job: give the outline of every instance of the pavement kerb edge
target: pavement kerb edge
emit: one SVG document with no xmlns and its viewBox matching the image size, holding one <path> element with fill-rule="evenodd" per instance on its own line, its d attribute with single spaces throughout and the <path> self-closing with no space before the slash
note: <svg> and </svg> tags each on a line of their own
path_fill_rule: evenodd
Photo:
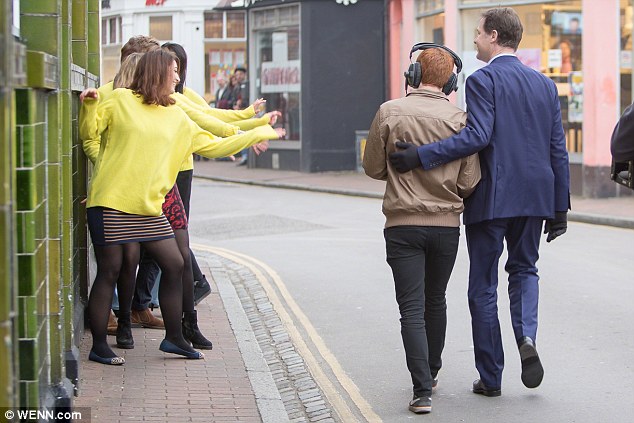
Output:
<svg viewBox="0 0 634 423">
<path fill-rule="evenodd" d="M 213 276 L 230 322 L 233 331 L 236 338 L 255 397 L 259 413 L 263 423 L 277 423 L 288 421 L 288 415 L 278 389 L 273 378 L 272 374 L 256 339 L 253 330 L 236 291 L 233 285 L 223 270 L 214 269 Z"/>
<path fill-rule="evenodd" d="M 195 175 L 193 177 L 221 182 L 234 183 L 275 188 L 299 190 L 342 195 L 381 199 L 383 195 L 378 193 L 354 190 L 349 190 L 337 188 L 331 188 L 276 182 L 251 180 L 223 177 L 203 175 Z M 630 219 L 617 217 L 575 212 L 571 211 L 568 215 L 568 220 L 576 222 L 630 229 L 634 229 L 634 218 Z"/>
</svg>

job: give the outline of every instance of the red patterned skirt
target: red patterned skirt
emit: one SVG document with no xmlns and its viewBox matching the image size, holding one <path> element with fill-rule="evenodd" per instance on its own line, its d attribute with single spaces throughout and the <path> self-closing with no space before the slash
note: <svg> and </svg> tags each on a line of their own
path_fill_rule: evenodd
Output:
<svg viewBox="0 0 634 423">
<path fill-rule="evenodd" d="M 184 206 L 177 185 L 176 185 L 166 194 L 162 209 L 163 213 L 167 218 L 173 230 L 182 229 L 188 229 L 188 222 Z"/>
</svg>

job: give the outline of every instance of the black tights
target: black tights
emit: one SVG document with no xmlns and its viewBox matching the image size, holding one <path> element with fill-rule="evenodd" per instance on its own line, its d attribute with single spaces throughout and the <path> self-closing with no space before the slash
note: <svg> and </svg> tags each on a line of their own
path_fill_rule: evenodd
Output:
<svg viewBox="0 0 634 423">
<path fill-rule="evenodd" d="M 183 293 L 182 298 L 183 298 L 182 305 L 183 312 L 190 312 L 194 311 L 194 280 L 192 270 L 192 263 L 189 246 L 189 238 L 187 229 L 178 229 L 174 231 L 177 244 L 184 262 L 184 269 L 182 279 L 182 289 Z M 163 282 L 162 277 L 161 279 L 161 285 Z"/>
<path fill-rule="evenodd" d="M 144 248 L 148 251 L 162 270 L 161 284 L 159 288 L 159 299 L 166 332 L 165 338 L 182 349 L 189 351 L 195 351 L 182 336 L 181 322 L 183 307 L 183 296 L 182 281 L 184 266 L 183 254 L 179 250 L 177 243 L 174 238 L 143 243 Z M 116 355 L 107 344 L 107 322 L 115 284 L 119 277 L 123 266 L 124 247 L 120 245 L 101 247 L 95 246 L 95 253 L 97 261 L 97 274 L 91 290 L 88 305 L 88 313 L 91 331 L 93 335 L 93 351 L 98 355 L 105 358 L 115 357 Z M 131 301 L 131 295 L 125 294 Z M 134 277 L 129 280 L 134 281 Z"/>
</svg>

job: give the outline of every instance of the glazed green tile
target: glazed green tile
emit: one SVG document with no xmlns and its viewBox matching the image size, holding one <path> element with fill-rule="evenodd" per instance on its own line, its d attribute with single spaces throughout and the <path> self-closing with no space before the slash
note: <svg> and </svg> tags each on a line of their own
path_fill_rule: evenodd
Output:
<svg viewBox="0 0 634 423">
<path fill-rule="evenodd" d="M 101 0 L 89 0 L 87 1 L 88 5 L 88 12 L 99 12 L 100 8 L 99 9 L 100 1 Z"/>
<path fill-rule="evenodd" d="M 85 40 L 77 40 L 73 39 L 72 44 L 72 56 L 74 64 L 83 68 L 87 68 L 87 53 L 88 55 L 87 46 Z"/>
<path fill-rule="evenodd" d="M 36 153 L 35 152 L 35 124 L 30 124 L 28 125 L 17 125 L 16 128 L 17 141 L 16 145 L 17 149 L 17 167 L 34 167 Z"/>
<path fill-rule="evenodd" d="M 45 200 L 46 190 L 46 168 L 45 164 L 37 164 L 34 169 L 35 175 L 35 180 L 36 186 L 34 187 L 35 195 L 36 207 Z"/>
<path fill-rule="evenodd" d="M 48 268 L 47 263 L 47 242 L 43 242 L 36 252 L 35 257 L 35 277 L 36 291 L 43 287 L 45 288 L 45 285 Z M 46 305 L 46 298 L 38 299 L 40 305 Z M 41 312 L 45 312 L 45 308 L 43 311 L 39 306 L 38 309 Z"/>
<path fill-rule="evenodd" d="M 37 342 L 33 339 L 22 339 L 18 341 L 18 346 L 20 354 L 20 368 L 19 366 L 20 378 L 23 381 L 31 381 L 36 380 L 37 370 Z"/>
<path fill-rule="evenodd" d="M 35 13 L 40 14 L 60 14 L 60 5 L 58 0 L 40 0 L 36 1 L 25 1 L 20 3 L 20 14 L 31 14 Z M 64 1 L 60 2 L 64 4 Z"/>
<path fill-rule="evenodd" d="M 59 16 L 49 15 L 47 16 L 21 15 L 21 36 L 27 40 L 27 46 L 28 50 L 42 51 L 55 56 L 58 54 L 58 46 L 59 24 L 60 20 Z"/>
<path fill-rule="evenodd" d="M 47 124 L 48 128 L 47 141 L 47 161 L 50 163 L 59 163 L 61 156 L 61 146 L 60 139 L 61 141 L 60 115 L 61 111 L 60 102 L 60 93 L 50 94 L 48 101 L 48 111 Z"/>
<path fill-rule="evenodd" d="M 95 75 L 99 75 L 100 67 L 100 55 L 97 53 L 89 53 L 88 56 L 88 70 L 91 74 Z"/>
<path fill-rule="evenodd" d="M 59 238 L 61 231 L 60 220 L 61 194 L 60 188 L 61 166 L 57 164 L 48 164 L 48 196 L 47 200 L 48 204 L 48 214 L 49 230 L 48 234 L 49 238 Z"/>
<path fill-rule="evenodd" d="M 37 246 L 37 240 L 36 215 L 35 211 L 30 210 L 26 211 L 16 212 L 16 228 L 18 253 L 25 254 L 30 254 L 34 253 Z"/>
<path fill-rule="evenodd" d="M 72 32 L 73 40 L 86 40 L 86 33 L 87 29 L 86 24 L 87 19 L 86 2 L 83 0 L 73 0 L 72 5 Z"/>
<path fill-rule="evenodd" d="M 23 383 L 25 383 L 27 388 L 27 393 L 24 399 L 26 402 L 24 406 L 31 408 L 39 408 L 39 381 L 27 381 Z"/>
<path fill-rule="evenodd" d="M 61 108 L 61 121 L 63 122 L 62 127 L 61 142 L 63 143 L 67 140 L 68 144 L 72 144 L 72 128 L 70 123 L 74 117 L 71 112 L 72 108 L 72 94 L 69 92 L 64 92 L 61 96 L 60 100 Z M 64 154 L 64 150 L 62 148 L 62 154 Z"/>
<path fill-rule="evenodd" d="M 37 203 L 37 194 L 35 184 L 37 179 L 35 169 L 16 169 L 17 185 L 17 202 L 18 210 L 30 210 L 34 209 Z"/>
<path fill-rule="evenodd" d="M 41 244 L 47 237 L 47 231 L 48 223 L 46 202 L 41 202 L 34 211 L 35 225 L 35 232 L 36 248 L 39 248 Z"/>
<path fill-rule="evenodd" d="M 19 311 L 23 318 L 22 327 L 23 332 L 20 336 L 20 338 L 29 339 L 34 339 L 37 335 L 38 330 L 37 317 L 37 304 L 35 296 L 27 296 L 25 297 L 18 297 Z"/>
<path fill-rule="evenodd" d="M 52 89 L 58 88 L 59 84 L 59 75 L 57 70 L 59 63 L 57 57 L 41 51 L 29 50 L 27 53 L 27 83 L 30 87 Z M 38 92 L 38 97 L 47 96 L 46 92 Z M 37 120 L 42 121 L 45 119 L 41 117 Z M 42 106 L 41 111 L 45 110 Z"/>
<path fill-rule="evenodd" d="M 27 296 L 34 295 L 36 287 L 36 270 L 35 268 L 36 262 L 34 254 L 24 254 L 18 256 L 18 281 L 19 285 L 18 290 L 18 295 L 23 296 Z"/>
<path fill-rule="evenodd" d="M 70 89 L 70 73 L 72 37 L 72 31 L 70 25 L 65 24 L 60 27 L 61 35 L 61 41 L 59 57 L 60 57 L 61 71 L 60 87 L 65 90 Z"/>
<path fill-rule="evenodd" d="M 34 130 L 34 164 L 39 164 L 43 163 L 46 159 L 46 143 L 47 141 L 45 133 L 46 125 L 45 123 L 38 123 L 33 126 Z"/>
<path fill-rule="evenodd" d="M 15 89 L 16 113 L 16 124 L 28 124 L 36 122 L 36 99 L 34 90 L 27 88 Z"/>
<path fill-rule="evenodd" d="M 59 299 L 59 295 L 61 287 L 60 283 L 61 279 L 60 274 L 60 252 L 61 240 L 49 240 L 48 243 L 49 256 L 48 271 L 49 307 L 50 313 L 56 314 L 61 312 L 61 307 Z"/>
<path fill-rule="evenodd" d="M 49 316 L 48 323 L 50 336 L 49 341 L 49 356 L 51 357 L 50 370 L 52 381 L 56 382 L 61 381 L 63 369 L 62 363 L 63 355 L 63 351 L 61 345 L 63 335 L 60 330 L 61 326 L 61 316 L 58 314 L 52 314 Z"/>
<path fill-rule="evenodd" d="M 28 332 L 28 328 L 27 319 L 28 315 L 26 312 L 26 297 L 17 297 L 17 308 L 18 306 L 16 319 L 17 325 L 17 333 L 19 338 L 29 338 Z"/>
</svg>

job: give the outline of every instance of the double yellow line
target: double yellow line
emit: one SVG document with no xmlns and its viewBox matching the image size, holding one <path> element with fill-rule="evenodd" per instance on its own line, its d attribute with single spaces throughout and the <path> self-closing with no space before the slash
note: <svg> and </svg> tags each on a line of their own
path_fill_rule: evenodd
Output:
<svg viewBox="0 0 634 423">
<path fill-rule="evenodd" d="M 292 340 L 293 344 L 305 362 L 318 385 L 343 422 L 359 422 L 357 415 L 353 412 L 335 386 L 325 373 L 317 358 L 306 342 L 297 328 L 297 322 L 301 326 L 325 363 L 329 366 L 332 373 L 358 410 L 359 414 L 368 422 L 382 422 L 381 418 L 374 412 L 355 384 L 347 375 L 337 360 L 289 292 L 280 276 L 266 264 L 252 257 L 226 249 L 198 244 L 191 244 L 192 249 L 209 252 L 228 259 L 249 269 L 260 283 Z M 270 281 L 275 284 L 276 290 Z"/>
</svg>

